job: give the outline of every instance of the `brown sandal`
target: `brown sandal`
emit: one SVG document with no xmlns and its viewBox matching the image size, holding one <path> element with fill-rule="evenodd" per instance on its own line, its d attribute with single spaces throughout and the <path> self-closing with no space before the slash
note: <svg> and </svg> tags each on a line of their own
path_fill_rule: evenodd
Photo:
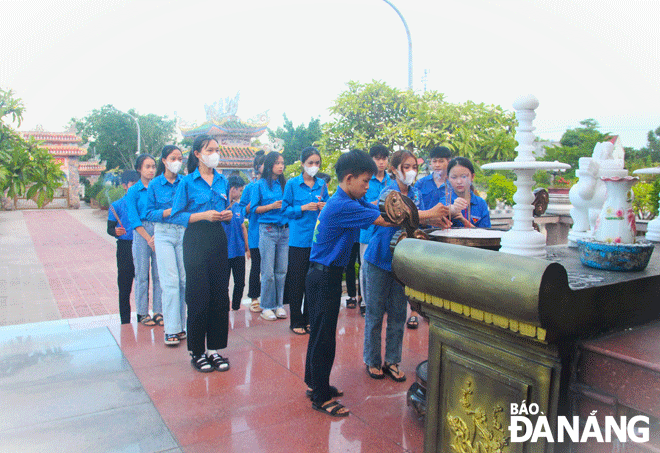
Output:
<svg viewBox="0 0 660 453">
<path fill-rule="evenodd" d="M 153 317 L 153 321 L 158 325 L 160 326 L 164 326 L 164 322 L 163 315 L 159 313 L 155 313 Z"/>
<path fill-rule="evenodd" d="M 143 325 L 151 327 L 156 325 L 157 324 L 152 317 L 148 314 L 146 315 L 138 315 L 138 321 Z"/>
</svg>

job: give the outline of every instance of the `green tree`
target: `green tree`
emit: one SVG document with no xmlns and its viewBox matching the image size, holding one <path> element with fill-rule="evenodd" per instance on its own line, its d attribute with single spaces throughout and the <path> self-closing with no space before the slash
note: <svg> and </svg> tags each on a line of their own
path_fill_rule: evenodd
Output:
<svg viewBox="0 0 660 453">
<path fill-rule="evenodd" d="M 341 150 L 356 148 L 366 149 L 379 142 L 393 149 L 404 148 L 417 151 L 422 157 L 427 150 L 439 145 L 448 146 L 454 154 L 470 158 L 477 164 L 488 162 L 513 159 L 515 144 L 514 134 L 515 118 L 513 113 L 504 111 L 500 106 L 478 104 L 471 101 L 455 104 L 445 101 L 442 93 L 430 91 L 419 94 L 393 88 L 380 81 L 374 81 L 365 84 L 351 81 L 329 109 L 334 119 L 324 126 L 319 148 L 332 157 L 325 159 L 328 165 L 333 164 Z"/>
<path fill-rule="evenodd" d="M 611 133 L 603 133 L 598 130 L 599 126 L 595 120 L 591 119 L 586 119 L 579 122 L 583 127 L 567 130 L 562 136 L 559 147 L 546 147 L 546 153 L 542 160 L 548 161 L 552 161 L 556 160 L 571 165 L 571 169 L 566 171 L 566 177 L 571 178 L 575 177 L 575 170 L 578 168 L 579 158 L 584 157 L 590 157 L 596 144 L 605 141 L 610 138 Z"/>
<path fill-rule="evenodd" d="M 317 141 L 321 138 L 321 123 L 319 118 L 312 118 L 306 127 L 303 123 L 295 127 L 285 114 L 283 114 L 284 122 L 283 127 L 279 127 L 274 131 L 269 128 L 268 133 L 270 139 L 282 139 L 284 142 L 283 156 L 285 165 L 289 165 L 299 160 L 300 154 L 303 149 L 309 146 L 314 146 Z"/>
<path fill-rule="evenodd" d="M 9 125 L 14 122 L 20 128 L 24 107 L 21 99 L 14 97 L 13 91 L 0 89 L 0 193 L 11 199 L 24 195 L 28 198 L 33 199 L 40 208 L 54 197 L 54 191 L 64 183 L 64 174 L 47 149 L 40 147 L 40 143 L 31 138 L 28 142 Z"/>
<path fill-rule="evenodd" d="M 106 167 L 110 169 L 118 167 L 124 169 L 132 168 L 136 158 L 137 146 L 137 130 L 135 122 L 129 115 L 118 110 L 113 106 L 109 104 L 94 110 L 90 114 L 81 119 L 73 118 L 71 122 L 82 137 L 84 143 L 89 143 L 93 153 L 98 155 L 107 162 Z M 141 135 L 140 147 L 142 153 L 148 153 L 156 156 L 165 144 L 173 142 L 175 130 L 175 121 L 166 117 L 153 114 L 139 115 L 134 109 L 130 109 L 127 113 L 138 119 Z"/>
</svg>

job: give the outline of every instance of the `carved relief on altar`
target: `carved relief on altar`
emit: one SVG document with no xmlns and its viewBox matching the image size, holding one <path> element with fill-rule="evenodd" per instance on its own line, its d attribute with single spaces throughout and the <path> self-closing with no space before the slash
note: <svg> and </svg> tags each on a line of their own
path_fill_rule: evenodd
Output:
<svg viewBox="0 0 660 453">
<path fill-rule="evenodd" d="M 523 371 L 515 369 L 522 363 L 519 357 L 514 357 L 510 351 L 504 352 L 494 348 L 487 347 L 492 361 L 483 360 L 461 349 L 445 344 L 442 348 L 440 363 L 440 399 L 437 414 L 441 419 L 439 437 L 439 451 L 458 453 L 505 453 L 544 452 L 547 443 L 541 440 L 533 445 L 526 443 L 511 443 L 509 430 L 510 420 L 510 409 L 512 403 L 519 404 L 524 400 L 528 402 L 535 401 L 545 413 L 549 414 L 548 399 L 539 396 L 545 393 L 544 385 L 553 371 L 545 365 L 539 363 Z"/>
</svg>

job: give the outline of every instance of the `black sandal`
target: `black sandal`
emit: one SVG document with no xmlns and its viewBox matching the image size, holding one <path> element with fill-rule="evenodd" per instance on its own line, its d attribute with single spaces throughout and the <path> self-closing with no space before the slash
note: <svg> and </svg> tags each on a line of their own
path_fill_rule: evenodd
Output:
<svg viewBox="0 0 660 453">
<path fill-rule="evenodd" d="M 203 373 L 208 373 L 213 371 L 213 368 L 209 362 L 207 357 L 204 353 L 200 356 L 191 356 L 191 363 L 194 368 L 199 371 Z"/>
<path fill-rule="evenodd" d="M 290 327 L 290 329 L 294 334 L 299 335 L 306 335 L 309 333 L 307 329 L 304 327 Z M 302 331 L 297 331 L 297 330 L 301 330 Z"/>
<path fill-rule="evenodd" d="M 330 391 L 331 397 L 332 398 L 340 397 L 344 395 L 344 392 L 339 390 L 335 387 L 331 385 L 330 387 Z M 311 399 L 313 391 L 313 390 L 308 388 L 306 391 L 306 396 Z"/>
<path fill-rule="evenodd" d="M 397 382 L 405 382 L 406 378 L 405 374 L 401 376 L 396 377 L 400 372 L 398 364 L 391 364 L 385 363 L 382 368 L 383 376 L 387 375 Z"/>
<path fill-rule="evenodd" d="M 339 412 L 343 409 L 345 409 L 345 407 L 337 401 L 329 401 L 321 405 L 313 402 L 312 407 L 313 409 L 327 414 L 334 417 L 347 417 L 350 413 L 349 411 L 343 412 Z"/>
<path fill-rule="evenodd" d="M 163 315 L 159 313 L 155 313 L 152 319 L 156 324 L 160 326 L 164 326 L 164 322 Z"/>
<path fill-rule="evenodd" d="M 350 309 L 355 309 L 357 306 L 357 301 L 355 298 L 351 297 L 346 300 L 346 307 Z"/>
<path fill-rule="evenodd" d="M 384 373 L 382 374 L 377 374 L 370 371 L 370 368 L 373 368 L 378 369 L 378 367 L 372 367 L 368 365 L 366 365 L 366 371 L 367 373 L 371 378 L 379 380 L 384 379 L 385 375 Z"/>
<path fill-rule="evenodd" d="M 412 316 L 408 319 L 407 324 L 406 324 L 409 329 L 417 329 L 418 327 L 418 320 L 417 316 Z"/>
<path fill-rule="evenodd" d="M 223 357 L 217 353 L 212 353 L 208 358 L 212 367 L 217 371 L 223 372 L 228 371 L 230 367 L 228 359 Z"/>
</svg>

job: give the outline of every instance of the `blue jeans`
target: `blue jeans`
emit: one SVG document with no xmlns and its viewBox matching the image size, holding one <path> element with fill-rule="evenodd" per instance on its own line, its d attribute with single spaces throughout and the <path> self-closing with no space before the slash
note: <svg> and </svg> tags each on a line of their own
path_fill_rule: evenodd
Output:
<svg viewBox="0 0 660 453">
<path fill-rule="evenodd" d="M 183 238 L 185 231 L 185 227 L 161 222 L 154 224 L 157 265 L 162 292 L 162 300 L 165 334 L 176 334 L 185 330 L 186 320 L 185 287 L 186 283 L 185 270 L 183 259 Z"/>
<path fill-rule="evenodd" d="M 394 279 L 394 274 L 378 267 L 368 262 L 363 262 L 364 271 L 366 311 L 365 320 L 365 336 L 363 358 L 365 364 L 371 367 L 381 367 L 381 333 L 384 314 L 387 313 L 385 361 L 390 364 L 398 364 L 401 360 L 403 335 L 407 312 L 407 302 L 403 286 Z"/>
<path fill-rule="evenodd" d="M 153 286 L 153 313 L 162 313 L 162 294 L 159 279 L 155 253 L 148 244 L 146 240 L 138 233 L 134 231 L 132 249 L 135 271 L 135 294 L 136 310 L 138 315 L 143 316 L 149 314 L 148 310 L 149 302 L 149 271 L 151 263 L 151 271 Z M 148 233 L 153 236 L 154 232 L 154 223 L 143 221 L 142 225 Z"/>
<path fill-rule="evenodd" d="M 288 264 L 288 251 L 289 231 L 288 227 L 280 226 L 276 226 L 269 224 L 259 224 L 259 249 L 261 257 L 261 299 L 260 304 L 263 309 L 268 309 L 275 310 L 276 308 L 283 307 L 284 288 Z"/>
</svg>

